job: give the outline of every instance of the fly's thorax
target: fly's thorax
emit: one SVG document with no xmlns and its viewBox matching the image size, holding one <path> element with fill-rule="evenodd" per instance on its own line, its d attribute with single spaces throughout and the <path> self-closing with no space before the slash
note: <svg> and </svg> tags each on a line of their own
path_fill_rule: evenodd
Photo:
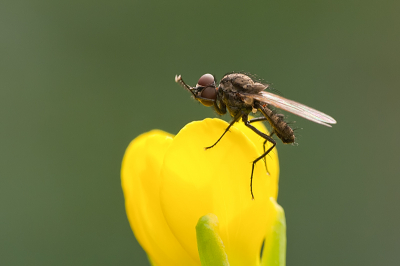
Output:
<svg viewBox="0 0 400 266">
<path fill-rule="evenodd" d="M 241 91 L 242 91 L 245 86 L 253 85 L 254 81 L 248 76 L 244 74 L 240 73 L 234 73 L 226 75 L 221 79 L 220 84 L 225 90 L 234 92 Z"/>
<path fill-rule="evenodd" d="M 241 109 L 244 108 L 252 107 L 254 102 L 252 98 L 245 97 L 242 94 L 235 92 L 223 90 L 221 90 L 222 100 L 225 104 L 225 105 L 230 106 L 236 107 Z"/>
<path fill-rule="evenodd" d="M 224 90 L 233 92 L 252 93 L 258 93 L 268 88 L 270 86 L 267 84 L 263 84 L 254 80 L 249 76 L 245 74 L 241 73 L 234 73 L 226 75 L 225 75 L 220 82 L 220 85 Z"/>
<path fill-rule="evenodd" d="M 221 99 L 231 116 L 234 117 L 239 114 L 247 114 L 251 112 L 253 108 L 252 105 L 245 103 L 241 94 L 240 93 L 223 91 L 221 94 L 222 95 Z M 219 92 L 220 94 L 220 90 L 219 88 Z"/>
</svg>

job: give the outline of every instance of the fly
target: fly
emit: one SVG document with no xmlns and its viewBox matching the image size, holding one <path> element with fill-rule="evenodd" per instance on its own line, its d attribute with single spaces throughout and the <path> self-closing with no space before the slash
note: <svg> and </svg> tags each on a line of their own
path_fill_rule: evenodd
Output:
<svg viewBox="0 0 400 266">
<path fill-rule="evenodd" d="M 251 174 L 250 189 L 252 199 L 254 199 L 252 188 L 252 183 L 254 168 L 255 164 L 261 159 L 265 157 L 276 145 L 276 141 L 271 136 L 276 135 L 281 139 L 283 143 L 294 143 L 295 136 L 292 128 L 284 121 L 283 116 L 272 111 L 270 106 L 274 106 L 319 124 L 331 127 L 331 124 L 336 124 L 335 119 L 319 111 L 299 103 L 266 91 L 270 84 L 264 84 L 256 81 L 247 75 L 242 73 L 232 73 L 224 75 L 217 87 L 214 75 L 206 74 L 200 77 L 196 86 L 192 87 L 186 84 L 180 75 L 175 76 L 175 81 L 180 84 L 192 94 L 196 100 L 200 102 L 205 106 L 212 106 L 219 115 L 223 115 L 228 111 L 233 118 L 229 125 L 219 139 L 212 145 L 205 149 L 209 149 L 215 146 L 229 130 L 232 125 L 242 119 L 245 125 L 264 139 L 264 153 L 253 161 Z M 268 121 L 272 128 L 272 132 L 268 135 L 260 131 L 250 123 L 260 121 Z M 263 115 L 249 120 L 248 116 L 250 112 L 254 113 L 258 111 Z M 265 145 L 267 141 L 273 144 L 268 150 L 265 150 Z"/>
</svg>

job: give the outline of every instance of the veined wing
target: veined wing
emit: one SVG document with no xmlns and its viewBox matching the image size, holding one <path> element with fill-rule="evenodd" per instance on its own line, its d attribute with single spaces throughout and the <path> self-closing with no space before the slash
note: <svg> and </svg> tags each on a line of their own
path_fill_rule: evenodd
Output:
<svg viewBox="0 0 400 266">
<path fill-rule="evenodd" d="M 264 91 L 262 91 L 257 94 L 253 94 L 241 93 L 247 97 L 253 98 L 257 100 L 274 106 L 278 108 L 289 112 L 314 122 L 320 124 L 330 127 L 332 126 L 328 124 L 336 124 L 335 119 L 330 116 L 319 111 L 309 107 L 297 102 L 293 101 L 272 93 Z"/>
</svg>

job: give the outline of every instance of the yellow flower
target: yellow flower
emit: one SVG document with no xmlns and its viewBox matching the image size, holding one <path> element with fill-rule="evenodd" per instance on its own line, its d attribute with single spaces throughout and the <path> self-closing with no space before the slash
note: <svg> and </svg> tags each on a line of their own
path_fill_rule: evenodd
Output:
<svg viewBox="0 0 400 266">
<path fill-rule="evenodd" d="M 255 266 L 260 264 L 260 251 L 263 240 L 270 233 L 276 214 L 274 201 L 277 199 L 279 168 L 276 148 L 266 156 L 268 173 L 262 160 L 257 163 L 254 170 L 253 189 L 255 200 L 252 200 L 250 192 L 250 178 L 252 161 L 262 154 L 264 140 L 241 123 L 236 123 L 215 147 L 208 150 L 203 149 L 213 144 L 221 135 L 229 124 L 219 119 L 206 119 L 202 121 L 189 123 L 175 136 L 159 130 L 154 130 L 141 135 L 131 142 L 124 156 L 121 174 L 127 215 L 135 236 L 155 266 L 201 265 L 196 240 L 196 224 L 202 216 L 211 213 L 218 217 L 219 224 L 218 228 L 230 265 L 234 266 L 238 265 Z M 267 132 L 261 123 L 254 123 L 260 130 Z"/>
</svg>

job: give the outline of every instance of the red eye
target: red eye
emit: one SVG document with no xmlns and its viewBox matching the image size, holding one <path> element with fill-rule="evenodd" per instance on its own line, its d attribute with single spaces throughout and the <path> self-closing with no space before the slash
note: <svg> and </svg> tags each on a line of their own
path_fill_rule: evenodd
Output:
<svg viewBox="0 0 400 266">
<path fill-rule="evenodd" d="M 202 98 L 206 98 L 211 100 L 215 100 L 216 98 L 217 92 L 215 88 L 216 87 L 207 87 L 202 90 L 201 95 Z"/>
<path fill-rule="evenodd" d="M 209 74 L 205 74 L 203 75 L 202 75 L 198 81 L 198 85 L 205 87 L 207 86 L 214 85 L 215 83 L 215 81 L 213 75 Z"/>
</svg>

